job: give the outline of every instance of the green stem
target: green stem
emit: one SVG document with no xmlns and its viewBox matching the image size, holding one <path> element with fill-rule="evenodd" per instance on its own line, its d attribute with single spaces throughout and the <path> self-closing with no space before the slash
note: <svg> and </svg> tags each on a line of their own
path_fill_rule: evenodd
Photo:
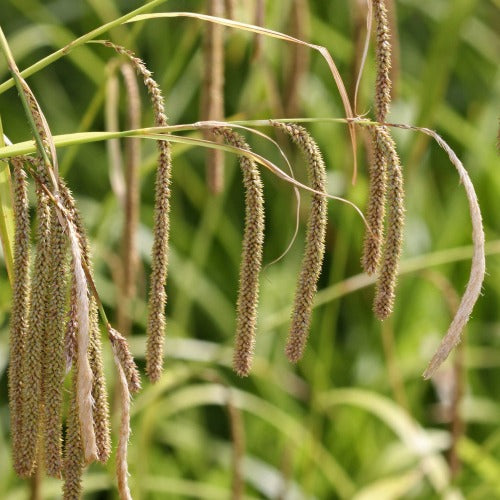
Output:
<svg viewBox="0 0 500 500">
<path fill-rule="evenodd" d="M 26 115 L 39 152 L 43 159 L 47 172 L 52 172 L 52 163 L 49 158 L 41 137 L 26 95 L 26 90 L 23 84 L 23 81 L 10 49 L 9 45 L 1 27 L 0 28 L 0 47 L 6 59 L 8 66 L 13 78 Z"/>
<path fill-rule="evenodd" d="M 133 11 L 128 13 L 121 17 L 103 25 L 76 39 L 69 44 L 44 58 L 29 67 L 19 74 L 25 78 L 37 72 L 66 55 L 73 49 L 102 34 L 134 17 L 139 14 L 146 12 L 168 0 L 153 0 Z M 12 78 L 0 85 L 0 94 L 4 92 L 15 85 L 15 80 Z"/>
<path fill-rule="evenodd" d="M 3 251 L 5 264 L 9 280 L 12 286 L 14 277 L 13 272 L 13 251 L 15 234 L 12 185 L 8 162 L 0 160 L 0 235 Z M 0 147 L 5 146 L 3 133 L 2 122 L 0 117 Z"/>
<path fill-rule="evenodd" d="M 153 127 L 121 131 L 83 132 L 53 136 L 55 146 L 62 147 L 119 138 L 143 136 L 150 138 L 149 134 L 157 134 L 199 130 L 203 127 L 203 121 L 190 124 L 181 124 L 172 126 L 160 127 Z M 0 159 L 15 156 L 34 153 L 37 150 L 32 141 L 23 141 L 10 146 L 0 147 Z M 341 118 L 294 118 L 292 119 L 273 119 L 273 121 L 284 123 L 309 123 L 330 122 L 347 123 L 348 120 Z M 269 120 L 240 120 L 232 121 L 220 122 L 220 126 L 243 125 L 243 126 L 264 127 L 270 126 Z M 374 122 L 366 121 L 359 121 L 359 124 L 364 125 L 372 124 Z"/>
</svg>

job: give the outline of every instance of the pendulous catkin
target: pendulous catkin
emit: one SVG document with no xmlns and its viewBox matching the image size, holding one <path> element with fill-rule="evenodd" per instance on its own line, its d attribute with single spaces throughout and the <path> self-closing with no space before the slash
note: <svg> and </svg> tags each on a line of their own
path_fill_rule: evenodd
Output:
<svg viewBox="0 0 500 500">
<path fill-rule="evenodd" d="M 63 470 L 63 500 L 80 500 L 82 489 L 82 477 L 84 465 L 83 458 L 83 451 L 79 419 L 79 414 L 77 398 L 77 377 L 78 379 L 76 358 L 77 354 L 75 350 L 74 365 L 72 379 L 72 389 L 71 400 L 67 420 L 64 451 Z"/>
<path fill-rule="evenodd" d="M 387 160 L 384 153 L 380 148 L 379 130 L 375 129 L 372 136 L 373 152 L 370 164 L 370 191 L 367 212 L 367 218 L 371 231 L 367 231 L 365 236 L 362 263 L 363 268 L 367 274 L 374 274 L 379 266 L 384 240 L 384 223 L 386 196 Z M 385 0 L 373 0 L 373 7 L 376 29 L 376 63 L 377 71 L 374 100 L 375 118 L 379 123 L 385 122 L 389 109 L 391 98 L 391 90 L 392 86 L 390 78 L 391 62 L 391 48 L 390 31 Z"/>
<path fill-rule="evenodd" d="M 101 333 L 98 322 L 98 308 L 95 300 L 92 296 L 90 299 L 90 341 L 88 355 L 93 377 L 92 392 L 92 397 L 94 401 L 93 417 L 94 421 L 94 431 L 96 436 L 97 458 L 101 463 L 106 463 L 111 453 L 110 423 L 109 406 L 103 367 L 102 354 Z"/>
<path fill-rule="evenodd" d="M 62 226 L 58 218 L 55 207 L 51 206 L 51 259 L 49 263 L 50 282 L 49 287 L 51 297 L 48 307 L 48 321 L 43 350 L 42 379 L 42 393 L 44 424 L 44 432 L 43 436 L 45 459 L 45 469 L 48 475 L 55 477 L 61 477 L 61 461 L 62 407 L 63 395 L 62 390 L 65 367 L 64 350 L 64 328 L 66 308 L 67 280 L 66 281 L 67 268 L 66 264 L 67 240 Z"/>
<path fill-rule="evenodd" d="M 311 198 L 311 206 L 307 229 L 305 250 L 295 296 L 292 318 L 286 349 L 286 354 L 289 360 L 293 362 L 300 360 L 303 354 L 309 333 L 313 303 L 317 288 L 317 284 L 321 271 L 324 256 L 327 221 L 327 198 L 318 194 L 313 194 Z M 308 163 L 308 177 L 311 188 L 316 191 L 326 193 L 326 170 L 322 155 L 315 141 L 304 128 L 295 124 L 287 124 L 276 122 L 272 122 L 274 126 L 288 134 L 296 145 L 300 148 Z"/>
<path fill-rule="evenodd" d="M 30 293 L 30 277 L 29 273 L 30 253 L 30 228 L 29 207 L 26 175 L 20 158 L 12 158 L 11 163 L 13 168 L 12 185 L 15 229 L 13 279 L 12 311 L 11 316 L 10 339 L 9 389 L 12 447 L 14 468 L 19 474 L 23 469 L 23 462 L 21 450 L 22 422 L 23 417 L 22 388 L 22 375 L 23 359 L 27 341 Z"/>
<path fill-rule="evenodd" d="M 64 347 L 65 370 L 66 374 L 70 372 L 74 360 L 76 355 L 77 341 L 77 332 L 78 328 L 77 317 L 77 292 L 76 283 L 73 276 L 70 277 L 70 295 L 68 315 L 65 332 Z"/>
<path fill-rule="evenodd" d="M 37 186 L 37 212 L 36 251 L 31 288 L 29 326 L 26 342 L 29 347 L 25 352 L 22 368 L 22 397 L 23 405 L 18 470 L 19 476 L 30 476 L 34 470 L 37 453 L 38 437 L 40 429 L 40 414 L 41 404 L 43 344 L 47 331 L 48 320 L 49 280 L 49 267 L 51 246 L 50 227 L 51 218 L 48 198 L 40 186 Z"/>
<path fill-rule="evenodd" d="M 139 372 L 132 356 L 126 339 L 117 331 L 108 325 L 108 334 L 114 355 L 118 361 L 125 376 L 130 393 L 138 392 L 141 387 L 140 376 Z"/>
<path fill-rule="evenodd" d="M 378 122 L 383 123 L 388 115 L 391 98 L 391 89 L 392 85 L 390 77 L 391 61 L 392 56 L 390 31 L 385 0 L 373 0 L 373 7 L 376 29 L 376 60 L 377 72 L 375 88 L 375 100 L 374 104 L 375 110 L 375 117 Z"/>
<path fill-rule="evenodd" d="M 247 376 L 251 368 L 255 342 L 259 287 L 259 276 L 262 264 L 262 257 L 264 238 L 264 204 L 263 187 L 259 171 L 254 161 L 243 155 L 240 158 L 240 164 L 243 174 L 243 182 L 245 189 L 245 224 L 239 282 L 239 289 L 237 305 L 237 324 L 235 344 L 233 359 L 233 367 L 238 376 Z M 227 128 L 218 128 L 213 131 L 223 137 L 226 142 L 232 146 L 245 150 L 251 150 L 242 136 Z"/>
<path fill-rule="evenodd" d="M 166 322 L 165 313 L 165 307 L 167 298 L 165 289 L 167 277 L 169 230 L 170 226 L 170 202 L 171 158 L 169 141 L 159 140 L 157 144 L 159 155 L 155 186 L 154 229 L 153 227 L 154 240 L 152 247 L 151 278 L 148 309 L 146 371 L 150 380 L 154 383 L 160 379 L 163 368 L 163 357 L 164 335 Z M 167 119 L 164 108 L 164 102 L 160 87 L 152 77 L 152 73 L 148 70 L 142 60 L 138 58 L 130 51 L 107 40 L 104 44 L 130 60 L 137 72 L 142 76 L 151 99 L 156 127 L 167 127 Z"/>
<path fill-rule="evenodd" d="M 387 232 L 380 272 L 377 282 L 374 304 L 375 315 L 382 320 L 387 318 L 392 311 L 395 297 L 395 290 L 399 259 L 401 254 L 404 222 L 404 191 L 402 170 L 393 139 L 384 127 L 380 127 L 377 136 L 378 146 L 387 159 L 388 173 L 388 187 L 387 200 L 388 204 L 387 225 Z"/>
<path fill-rule="evenodd" d="M 366 217 L 370 228 L 365 234 L 362 261 L 363 268 L 367 274 L 372 275 L 377 271 L 380 261 L 384 236 L 384 225 L 387 183 L 387 162 L 384 153 L 379 146 L 379 142 L 378 137 L 381 133 L 380 128 L 372 128 L 372 143 L 369 174 L 370 172 L 370 190 Z"/>
</svg>

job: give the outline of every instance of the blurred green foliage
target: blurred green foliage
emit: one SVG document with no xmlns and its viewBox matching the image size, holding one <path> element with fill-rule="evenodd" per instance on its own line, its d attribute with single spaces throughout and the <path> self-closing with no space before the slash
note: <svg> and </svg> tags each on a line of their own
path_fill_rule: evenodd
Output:
<svg viewBox="0 0 500 500">
<path fill-rule="evenodd" d="M 452 296 L 462 293 L 468 276 L 470 248 L 471 233 L 467 202 L 455 171 L 444 153 L 426 136 L 407 131 L 394 130 L 405 172 L 407 219 L 403 266 L 394 315 L 382 327 L 371 313 L 372 288 L 349 278 L 358 274 L 363 224 L 352 208 L 330 201 L 327 253 L 309 344 L 304 359 L 295 367 L 287 363 L 283 350 L 302 247 L 308 196 L 303 193 L 300 233 L 290 253 L 262 273 L 255 367 L 249 379 L 239 380 L 230 369 L 244 208 L 240 174 L 234 156 L 226 155 L 226 190 L 216 198 L 206 191 L 203 150 L 173 145 L 174 163 L 165 378 L 156 386 L 146 385 L 134 401 L 130 453 L 131 486 L 134 499 L 229 498 L 232 479 L 232 427 L 242 418 L 245 446 L 242 467 L 246 498 L 329 499 L 453 498 L 488 499 L 500 497 L 500 322 L 500 222 L 497 216 L 500 191 L 500 165 L 496 149 L 500 90 L 498 30 L 500 15 L 498 0 L 419 1 L 400 0 L 396 3 L 400 53 L 397 89 L 390 120 L 434 128 L 451 144 L 472 176 L 482 209 L 488 246 L 487 275 L 483 292 L 466 332 L 463 393 L 459 413 L 466 430 L 455 444 L 461 468 L 452 475 L 447 455 L 453 436 L 450 430 L 450 394 L 454 381 L 451 362 L 433 382 L 423 382 L 421 374 L 450 321 Z M 134 50 L 153 71 L 164 92 L 170 124 L 188 123 L 199 120 L 203 23 L 192 19 L 166 19 L 115 28 L 108 37 Z M 21 70 L 97 26 L 141 5 L 137 0 L 51 0 L 3 0 L 1 22 Z M 111 319 L 117 302 L 112 268 L 119 252 L 123 214 L 110 186 L 105 143 L 94 143 L 60 149 L 60 165 L 76 195 L 92 239 L 97 285 Z M 28 79 L 55 134 L 104 129 L 103 102 L 109 62 L 115 56 L 101 46 L 85 45 Z M 226 116 L 248 119 L 283 117 L 293 46 L 265 38 L 259 61 L 252 61 L 254 38 L 251 34 L 226 29 Z M 353 12 L 357 2 L 309 0 L 307 39 L 330 49 L 348 88 L 354 88 L 356 47 Z M 329 192 L 364 205 L 367 193 L 366 163 L 360 136 L 360 177 L 351 187 L 352 154 L 345 125 L 317 122 L 309 127 L 323 151 L 329 171 Z M 132 348 L 142 367 L 145 342 L 145 304 L 151 235 L 155 151 L 153 142 L 144 140 L 141 170 L 141 223 L 138 239 L 142 268 L 134 309 Z M 9 500 L 28 498 L 28 485 L 15 476 L 10 466 L 7 377 L 10 286 L 4 265 L 0 279 L 0 497 Z M 269 263 L 286 248 L 295 228 L 295 199 L 291 186 L 264 171 L 267 222 L 264 260 Z M 342 103 L 323 59 L 310 52 L 310 66 L 300 84 L 300 117 L 343 117 Z M 0 111 L 5 132 L 13 142 L 29 139 L 29 130 L 14 88 L 0 95 Z M 115 497 L 113 462 L 107 467 L 91 466 L 84 479 L 88 498 Z M 289 33 L 292 0 L 266 1 L 265 26 Z M 373 53 L 370 49 L 357 112 L 370 112 L 374 74 Z M 160 9 L 204 12 L 205 1 L 169 0 Z M 251 135 L 248 140 L 257 152 L 281 164 L 275 147 Z M 236 1 L 235 19 L 253 23 L 254 1 Z M 283 142 L 299 180 L 305 181 L 304 164 L 294 149 Z M 45 479 L 42 498 L 59 498 L 60 483 Z M 108 349 L 106 363 L 111 390 L 114 373 Z M 142 126 L 150 126 L 153 116 L 145 104 Z M 1 82 L 9 78 L 4 60 L 0 62 Z M 125 128 L 125 103 L 120 117 Z"/>
</svg>

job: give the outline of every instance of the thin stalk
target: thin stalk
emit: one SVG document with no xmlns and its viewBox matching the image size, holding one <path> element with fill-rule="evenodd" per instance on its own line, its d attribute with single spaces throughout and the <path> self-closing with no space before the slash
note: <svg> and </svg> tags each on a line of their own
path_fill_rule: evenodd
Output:
<svg viewBox="0 0 500 500">
<path fill-rule="evenodd" d="M 168 0 L 151 0 L 150 2 L 114 20 L 99 27 L 76 39 L 69 44 L 47 56 L 24 70 L 19 74 L 24 78 L 29 76 L 41 70 L 69 53 L 73 49 L 99 36 L 117 26 L 121 25 L 139 14 L 146 12 L 163 3 Z M 14 86 L 16 81 L 12 78 L 0 85 L 0 94 Z"/>
<path fill-rule="evenodd" d="M 48 172 L 50 172 L 52 168 L 52 163 L 49 158 L 33 116 L 26 94 L 27 88 L 24 80 L 20 77 L 20 73 L 12 54 L 6 38 L 1 27 L 0 28 L 0 47 L 6 59 L 8 66 L 13 78 L 21 100 L 31 130 L 36 142 L 38 151 L 43 160 Z"/>
</svg>

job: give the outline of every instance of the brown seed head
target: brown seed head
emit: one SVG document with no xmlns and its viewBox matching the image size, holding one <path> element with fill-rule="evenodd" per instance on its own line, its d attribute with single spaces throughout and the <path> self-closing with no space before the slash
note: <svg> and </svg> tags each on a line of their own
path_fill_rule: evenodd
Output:
<svg viewBox="0 0 500 500">
<path fill-rule="evenodd" d="M 374 127 L 372 130 L 372 158 L 370 158 L 370 190 L 367 211 L 367 221 L 370 227 L 370 231 L 366 231 L 364 241 L 364 247 L 362 261 L 363 268 L 367 274 L 372 275 L 377 271 L 379 265 L 382 248 L 384 241 L 384 225 L 386 198 L 387 168 L 387 162 L 384 151 L 380 148 L 378 136 L 380 135 L 382 128 Z"/>
<path fill-rule="evenodd" d="M 241 376 L 247 376 L 250 372 L 254 350 L 257 316 L 259 285 L 259 276 L 262 264 L 262 256 L 264 237 L 264 204 L 263 187 L 259 171 L 255 163 L 245 156 L 240 156 L 240 164 L 243 174 L 243 182 L 245 189 L 245 226 L 243 240 L 243 246 L 240 269 L 239 291 L 237 305 L 237 327 L 233 360 L 233 367 L 236 373 Z M 221 135 L 228 144 L 246 150 L 251 150 L 241 135 L 227 128 L 214 129 L 214 133 Z"/>
<path fill-rule="evenodd" d="M 50 226 L 51 220 L 49 200 L 41 187 L 37 185 L 37 213 L 38 217 L 36 235 L 36 241 L 37 245 L 33 272 L 31 294 L 30 300 L 31 304 L 27 340 L 29 347 L 25 352 L 22 373 L 23 402 L 22 419 L 22 431 L 21 435 L 19 468 L 18 473 L 22 476 L 28 476 L 33 473 L 37 454 L 38 436 L 40 428 L 40 412 L 41 406 L 43 344 L 48 324 L 49 298 L 49 268 L 51 245 Z"/>
<path fill-rule="evenodd" d="M 140 390 L 141 385 L 139 372 L 130 351 L 130 349 L 126 340 L 119 332 L 109 326 L 108 327 L 108 334 L 111 344 L 114 356 L 115 356 L 125 376 L 128 385 L 128 389 L 132 394 Z"/>
<path fill-rule="evenodd" d="M 390 78 L 391 60 L 391 45 L 389 25 L 385 0 L 373 0 L 373 4 L 376 29 L 376 55 L 377 73 L 375 91 L 375 117 L 378 122 L 385 122 L 389 109 L 391 98 L 391 82 Z"/>
<path fill-rule="evenodd" d="M 82 491 L 82 477 L 84 465 L 84 461 L 79 419 L 79 414 L 77 398 L 77 375 L 76 352 L 75 353 L 75 361 L 72 379 L 72 386 L 71 401 L 67 421 L 66 434 L 64 450 L 63 475 L 64 482 L 63 485 L 63 500 L 80 500 Z"/>
<path fill-rule="evenodd" d="M 404 192 L 402 170 L 394 142 L 387 130 L 381 127 L 378 136 L 378 146 L 386 157 L 387 161 L 388 174 L 387 201 L 388 205 L 387 226 L 387 233 L 379 277 L 377 283 L 374 304 L 374 311 L 377 317 L 382 320 L 387 318 L 392 311 L 394 305 L 396 281 L 403 240 L 404 214 Z"/>
<path fill-rule="evenodd" d="M 12 449 L 14 469 L 19 473 L 23 473 L 23 453 L 21 453 L 21 441 L 23 422 L 23 404 L 22 399 L 23 387 L 22 383 L 23 373 L 24 353 L 26 349 L 30 303 L 30 278 L 29 274 L 30 252 L 30 224 L 26 174 L 23 169 L 22 160 L 14 157 L 11 161 L 13 168 L 12 183 L 15 231 L 14 248 L 13 283 L 12 309 L 10 331 L 9 395 L 11 422 Z"/>
<path fill-rule="evenodd" d="M 49 266 L 50 300 L 48 306 L 48 324 L 43 349 L 42 381 L 44 429 L 45 467 L 47 474 L 57 478 L 61 477 L 62 461 L 62 446 L 61 442 L 62 432 L 62 402 L 63 398 L 62 389 L 65 363 L 64 356 L 64 325 L 66 309 L 67 268 L 66 264 L 67 244 L 67 239 L 57 215 L 55 207 L 51 205 L 51 260 L 45 264 Z"/>
<path fill-rule="evenodd" d="M 306 238 L 306 246 L 296 290 L 291 324 L 286 349 L 286 354 L 289 360 L 293 362 L 300 360 L 303 354 L 309 333 L 314 297 L 317 290 L 317 284 L 321 271 L 324 256 L 327 221 L 327 198 L 318 194 L 312 194 L 311 205 Z M 317 191 L 326 193 L 326 168 L 319 148 L 314 140 L 303 127 L 293 124 L 285 124 L 273 121 L 274 126 L 288 134 L 296 145 L 300 148 L 308 164 L 308 177 L 311 188 Z"/>
</svg>

